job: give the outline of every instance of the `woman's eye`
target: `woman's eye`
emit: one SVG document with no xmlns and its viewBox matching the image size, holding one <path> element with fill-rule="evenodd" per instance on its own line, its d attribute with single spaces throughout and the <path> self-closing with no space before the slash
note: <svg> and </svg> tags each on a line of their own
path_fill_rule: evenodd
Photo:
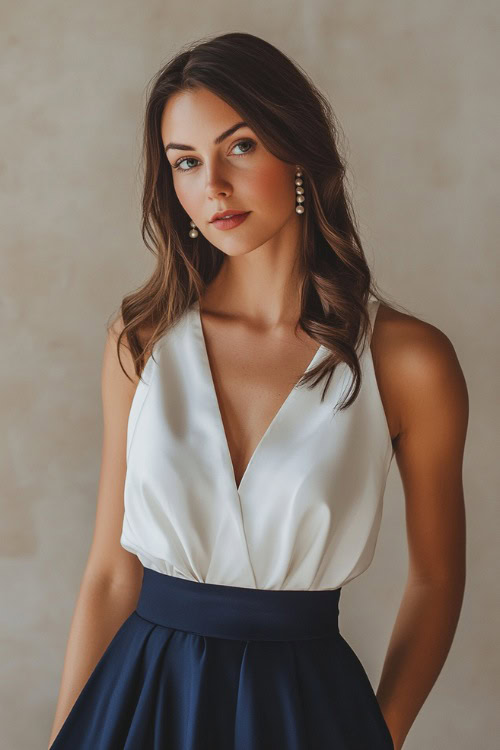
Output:
<svg viewBox="0 0 500 750">
<path fill-rule="evenodd" d="M 193 167 L 189 167 L 186 169 L 181 168 L 180 165 L 185 161 L 198 161 L 193 157 L 185 157 L 174 164 L 174 169 L 176 169 L 180 171 L 188 171 Z"/>
<path fill-rule="evenodd" d="M 254 150 L 256 146 L 256 144 L 253 140 L 249 139 L 244 139 L 237 142 L 233 147 L 233 149 L 239 147 L 243 144 L 249 144 L 250 148 L 245 149 L 242 153 L 234 155 L 236 156 L 244 156 Z M 193 166 L 185 168 L 183 168 L 180 166 L 184 161 L 188 162 L 199 161 L 194 157 L 184 157 L 173 164 L 173 169 L 182 172 L 187 172 L 194 168 Z"/>
<path fill-rule="evenodd" d="M 248 140 L 242 140 L 235 144 L 234 148 L 241 146 L 241 144 L 250 144 L 250 149 L 244 151 L 243 154 L 235 154 L 238 155 L 242 155 L 251 151 L 255 145 L 254 141 Z"/>
</svg>

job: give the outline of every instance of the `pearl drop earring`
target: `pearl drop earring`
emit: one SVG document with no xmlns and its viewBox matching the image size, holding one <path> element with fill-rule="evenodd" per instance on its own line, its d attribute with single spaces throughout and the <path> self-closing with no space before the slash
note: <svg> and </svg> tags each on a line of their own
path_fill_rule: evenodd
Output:
<svg viewBox="0 0 500 750">
<path fill-rule="evenodd" d="M 296 209 L 297 214 L 303 214 L 305 209 L 303 205 L 301 205 L 305 200 L 304 196 L 303 181 L 301 178 L 303 173 L 298 165 L 297 167 L 297 171 L 295 175 L 296 195 L 297 202 Z"/>
<path fill-rule="evenodd" d="M 190 223 L 190 224 L 192 228 L 189 233 L 189 236 L 192 238 L 196 238 L 199 234 L 198 230 L 196 228 L 195 222 L 191 220 Z"/>
</svg>

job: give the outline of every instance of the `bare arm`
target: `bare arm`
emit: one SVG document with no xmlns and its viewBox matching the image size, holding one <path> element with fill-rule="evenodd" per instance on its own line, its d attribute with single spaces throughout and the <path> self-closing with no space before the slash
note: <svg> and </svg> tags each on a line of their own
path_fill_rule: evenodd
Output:
<svg viewBox="0 0 500 750">
<path fill-rule="evenodd" d="M 400 426 L 395 453 L 403 484 L 406 506 L 406 521 L 409 555 L 409 570 L 407 584 L 391 637 L 377 692 L 377 697 L 393 738 L 395 750 L 400 750 L 409 730 L 438 676 L 446 659 L 453 640 L 462 605 L 466 574 L 465 555 L 465 513 L 462 480 L 462 465 L 468 419 L 468 394 L 465 380 L 453 346 L 445 334 L 430 324 L 412 319 L 400 329 L 401 339 L 396 336 L 386 365 L 392 372 L 391 396 L 397 404 Z"/>
<path fill-rule="evenodd" d="M 87 563 L 83 575 L 71 624 L 66 650 L 59 694 L 49 745 L 53 742 L 95 666 L 119 628 L 136 607 L 142 579 L 142 565 L 136 556 L 123 549 L 119 543 L 123 518 L 123 496 L 126 467 L 126 432 L 131 403 L 138 380 L 134 372 L 129 350 L 122 346 L 122 361 L 133 382 L 125 376 L 118 361 L 115 343 L 121 320 L 108 332 L 104 352 L 101 378 L 103 413 L 102 455 L 94 533 Z"/>
</svg>

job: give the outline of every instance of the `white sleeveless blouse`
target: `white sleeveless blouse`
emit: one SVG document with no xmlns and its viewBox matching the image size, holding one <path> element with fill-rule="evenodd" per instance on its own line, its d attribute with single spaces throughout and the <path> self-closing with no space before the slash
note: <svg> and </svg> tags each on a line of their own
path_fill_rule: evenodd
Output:
<svg viewBox="0 0 500 750">
<path fill-rule="evenodd" d="M 198 301 L 155 344 L 136 389 L 129 414 L 127 436 L 127 468 L 124 492 L 124 514 L 120 545 L 137 556 L 145 567 L 192 581 L 273 590 L 315 590 L 339 588 L 366 570 L 373 558 L 380 525 L 386 479 L 394 453 L 391 438 L 374 371 L 369 334 L 360 357 L 362 380 L 359 394 L 351 406 L 333 415 L 334 406 L 350 386 L 351 371 L 344 362 L 336 367 L 322 404 L 320 400 L 324 380 L 311 390 L 304 386 L 293 388 L 261 438 L 237 487 L 206 348 Z M 311 369 L 329 352 L 321 345 L 306 370 Z M 380 302 L 373 296 L 368 303 L 372 327 Z"/>
</svg>

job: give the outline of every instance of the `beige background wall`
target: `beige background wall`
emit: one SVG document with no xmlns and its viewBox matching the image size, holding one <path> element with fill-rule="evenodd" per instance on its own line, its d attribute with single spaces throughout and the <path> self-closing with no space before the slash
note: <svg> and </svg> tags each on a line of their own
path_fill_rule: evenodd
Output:
<svg viewBox="0 0 500 750">
<path fill-rule="evenodd" d="M 470 419 L 464 473 L 468 523 L 468 579 L 461 619 L 447 662 L 406 740 L 407 750 L 465 750 L 498 747 L 499 605 L 498 599 L 499 371 L 498 303 L 499 161 L 494 121 L 498 122 L 498 4 L 490 0 L 472 3 L 443 0 L 357 2 L 256 0 L 252 3 L 121 1 L 4 1 L 2 9 L 2 247 L 1 262 L 3 354 L 1 372 L 2 451 L 0 554 L 1 604 L 1 749 L 24 750 L 46 747 L 56 701 L 69 625 L 93 530 L 101 440 L 100 370 L 106 322 L 123 295 L 148 275 L 153 263 L 138 234 L 140 185 L 136 175 L 145 84 L 164 61 L 185 42 L 213 32 L 246 31 L 260 35 L 294 57 L 328 95 L 347 135 L 354 195 L 366 251 L 381 288 L 420 317 L 443 329 L 456 348 L 470 391 Z M 371 568 L 342 592 L 341 627 L 376 685 L 405 580 L 407 562 L 403 489 L 393 462 L 377 552 Z"/>
</svg>

